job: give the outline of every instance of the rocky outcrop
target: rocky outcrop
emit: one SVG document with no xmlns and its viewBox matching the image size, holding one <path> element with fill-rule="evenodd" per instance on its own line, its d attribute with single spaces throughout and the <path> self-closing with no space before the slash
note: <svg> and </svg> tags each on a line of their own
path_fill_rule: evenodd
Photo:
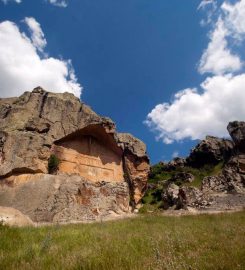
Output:
<svg viewBox="0 0 245 270">
<path fill-rule="evenodd" d="M 202 190 L 205 192 L 209 191 L 241 193 L 245 193 L 245 122 L 240 122 L 237 121 L 229 123 L 227 128 L 234 142 L 234 147 L 233 153 L 229 160 L 226 162 L 224 167 L 222 171 L 219 175 L 210 177 L 205 177 L 202 182 Z"/>
<path fill-rule="evenodd" d="M 241 168 L 241 164 L 242 166 L 244 161 L 244 157 L 239 156 L 235 156 L 231 158 L 231 159 L 224 167 L 222 171 L 219 175 L 213 176 L 204 177 L 201 188 L 203 192 L 208 192 L 212 191 L 217 192 L 224 192 L 241 193 L 245 192 L 245 173 Z"/>
<path fill-rule="evenodd" d="M 187 165 L 195 168 L 199 168 L 209 164 L 213 165 L 217 164 L 222 161 L 227 161 L 231 157 L 233 150 L 234 145 L 233 142 L 227 139 L 222 139 L 210 136 L 207 136 L 206 139 L 201 141 L 197 146 L 193 148 L 188 158 L 187 159 Z"/>
<path fill-rule="evenodd" d="M 233 141 L 226 139 L 221 139 L 214 137 L 208 136 L 195 147 L 192 150 L 190 154 L 186 159 L 180 158 L 176 158 L 167 163 L 160 163 L 151 169 L 151 181 L 156 179 L 156 183 L 151 185 L 149 191 L 153 197 L 155 190 L 162 190 L 162 198 L 163 208 L 182 209 L 195 208 L 201 210 L 223 211 L 229 209 L 242 209 L 245 205 L 245 122 L 236 122 L 230 122 L 227 128 Z"/>
<path fill-rule="evenodd" d="M 163 193 L 162 195 L 163 205 L 163 209 L 167 209 L 171 208 L 176 210 L 181 209 L 188 209 L 188 207 L 197 208 L 201 209 L 208 205 L 211 205 L 211 201 L 209 200 L 208 196 L 203 194 L 198 188 L 194 187 L 184 186 L 180 187 L 174 184 L 169 184 L 169 185 Z"/>
<path fill-rule="evenodd" d="M 212 205 L 212 209 L 226 209 L 229 205 L 236 208 L 236 202 L 238 207 L 245 206 L 245 122 L 239 122 L 235 121 L 228 124 L 227 128 L 233 141 L 208 137 L 196 147 L 187 160 L 187 162 L 194 161 L 194 164 L 204 165 L 209 164 L 210 160 L 215 164 L 222 160 L 224 164 L 223 168 L 219 174 L 210 176 L 204 177 L 202 181 L 201 188 L 202 196 L 211 198 L 212 203 L 205 205 L 207 206 Z M 197 160 L 195 156 L 197 152 L 203 150 L 205 153 L 197 155 L 202 158 L 206 156 L 206 160 L 202 159 Z M 193 199 L 194 198 L 193 194 L 186 194 L 189 199 Z M 207 200 L 202 198 L 201 203 L 205 202 Z"/>
<path fill-rule="evenodd" d="M 75 201 L 77 189 L 84 185 L 88 186 L 94 196 L 104 208 L 107 213 L 111 211 L 119 211 L 129 212 L 129 196 L 133 205 L 137 204 L 142 197 L 146 188 L 149 169 L 149 160 L 146 154 L 146 148 L 143 142 L 129 134 L 116 132 L 115 124 L 109 118 L 98 115 L 73 95 L 69 93 L 57 94 L 44 91 L 41 87 L 37 87 L 31 92 L 26 92 L 21 96 L 16 98 L 0 99 L 0 205 L 15 207 L 30 216 L 36 221 L 40 213 L 40 209 L 49 209 L 49 214 L 42 210 L 41 213 L 47 213 L 39 220 L 54 221 L 76 219 L 83 220 L 85 211 L 95 218 L 106 213 L 99 209 L 98 215 L 92 209 L 96 208 L 91 197 L 91 205 L 78 206 L 68 202 Z M 27 211 L 20 204 L 25 201 L 24 196 L 20 198 L 18 194 L 24 194 L 32 185 L 36 185 L 37 196 L 33 190 L 34 198 L 38 197 L 38 190 L 42 182 L 47 184 L 47 190 L 52 190 L 48 201 L 45 196 L 35 204 Z M 49 167 L 48 162 L 51 155 L 55 155 L 59 161 L 57 175 L 49 175 Z M 106 183 L 102 191 L 106 190 L 107 197 L 100 193 L 102 183 Z M 63 185 L 70 188 L 74 187 L 74 192 L 65 190 Z M 107 201 L 113 201 L 118 206 L 111 207 Z M 20 180 L 23 175 L 29 175 L 24 182 Z M 54 184 L 59 186 L 58 190 L 51 188 Z M 121 194 L 118 202 L 117 194 Z M 26 187 L 26 191 L 19 191 Z M 125 197 L 126 204 L 121 197 Z M 57 200 L 61 202 L 57 207 Z M 123 208 L 119 201 L 123 201 Z M 47 218 L 50 214 L 52 218 Z M 62 200 L 58 199 L 63 196 Z"/>
</svg>

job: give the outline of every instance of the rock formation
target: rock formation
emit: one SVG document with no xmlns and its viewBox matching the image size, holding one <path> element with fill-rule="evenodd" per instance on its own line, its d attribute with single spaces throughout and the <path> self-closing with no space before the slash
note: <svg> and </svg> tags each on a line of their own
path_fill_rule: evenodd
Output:
<svg viewBox="0 0 245 270">
<path fill-rule="evenodd" d="M 206 139 L 201 141 L 197 146 L 193 148 L 189 156 L 186 160 L 188 165 L 192 167 L 199 168 L 205 165 L 209 164 L 214 165 L 220 162 L 221 161 L 226 161 L 231 157 L 234 145 L 233 142 L 227 139 L 222 139 L 211 136 L 207 136 Z"/>
<path fill-rule="evenodd" d="M 159 163 L 157 169 L 158 175 L 156 175 L 157 183 L 151 185 L 150 193 L 154 196 L 154 190 L 162 189 L 162 208 L 167 209 L 188 209 L 189 207 L 196 208 L 200 210 L 215 210 L 242 209 L 245 205 L 245 122 L 240 122 L 236 121 L 229 123 L 227 128 L 233 141 L 226 139 L 221 139 L 214 137 L 208 136 L 195 147 L 192 150 L 190 154 L 186 159 L 176 158 L 168 163 Z M 164 180 L 160 179 L 161 175 L 169 177 Z"/>
<path fill-rule="evenodd" d="M 29 217 L 22 214 L 19 210 L 12 208 L 8 207 L 4 207 L 0 206 L 0 225 L 15 226 L 21 227 L 24 226 L 34 226 L 34 224 Z"/>
<path fill-rule="evenodd" d="M 138 204 L 142 197 L 146 188 L 149 169 L 149 160 L 146 154 L 146 148 L 143 142 L 126 133 L 117 133 L 113 122 L 108 118 L 99 116 L 73 95 L 69 93 L 58 94 L 47 92 L 38 86 L 31 92 L 25 92 L 22 96 L 15 98 L 0 99 L 0 205 L 16 208 L 29 217 L 34 221 L 43 222 L 61 222 L 94 220 L 113 215 L 130 212 L 130 202 L 133 207 Z M 50 161 L 52 157 L 56 163 L 55 168 L 51 168 Z"/>
<path fill-rule="evenodd" d="M 180 187 L 177 185 L 173 184 L 169 184 L 169 185 L 162 195 L 163 205 L 163 209 L 167 209 L 172 207 L 177 210 L 180 209 L 188 209 L 188 207 L 198 208 L 203 207 L 204 207 L 211 204 L 208 201 L 207 196 L 204 195 L 198 188 L 185 186 Z"/>
</svg>

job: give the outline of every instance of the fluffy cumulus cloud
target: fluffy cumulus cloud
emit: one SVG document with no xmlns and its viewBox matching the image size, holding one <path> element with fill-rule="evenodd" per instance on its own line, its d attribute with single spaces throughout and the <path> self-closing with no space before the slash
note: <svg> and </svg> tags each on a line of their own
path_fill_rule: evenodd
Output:
<svg viewBox="0 0 245 270">
<path fill-rule="evenodd" d="M 41 86 L 49 91 L 58 92 L 70 92 L 80 97 L 82 87 L 77 81 L 74 70 L 72 66 L 71 60 L 63 60 L 46 56 L 46 53 L 42 53 L 47 43 L 39 23 L 33 18 L 25 18 L 24 22 L 28 25 L 30 32 L 30 37 L 25 33 L 21 32 L 17 25 L 10 21 L 5 21 L 0 24 L 0 97 L 6 97 L 17 96 L 23 93 L 23 91 L 30 90 L 37 86 Z"/>
<path fill-rule="evenodd" d="M 245 74 L 234 76 L 230 75 L 209 77 L 201 84 L 202 93 L 200 93 L 195 89 L 186 89 L 176 94 L 174 101 L 172 104 L 165 103 L 157 105 L 148 115 L 147 124 L 157 130 L 161 139 L 167 144 L 187 138 L 196 139 L 200 139 L 209 134 L 216 136 L 222 136 L 226 134 L 226 126 L 228 121 L 237 120 L 244 120 L 245 116 L 245 105 L 244 107 L 245 93 L 244 89 L 245 81 Z"/>
<path fill-rule="evenodd" d="M 245 98 L 245 74 L 243 71 L 243 61 L 241 57 L 233 52 L 233 46 L 244 46 L 245 28 L 245 0 L 240 0 L 232 4 L 225 1 L 219 8 L 217 19 L 214 23 L 214 27 L 209 36 L 210 40 L 208 45 L 201 57 L 198 70 L 202 74 L 208 74 L 203 83 L 199 87 L 186 89 L 176 93 L 172 102 L 159 104 L 149 113 L 146 120 L 146 124 L 152 129 L 156 131 L 158 139 L 162 139 L 167 144 L 185 139 L 201 139 L 206 135 L 223 136 L 227 136 L 226 126 L 229 121 L 240 120 L 245 120 L 245 108 L 244 104 Z M 201 1 L 204 3 L 199 7 L 202 8 L 215 1 Z"/>
</svg>

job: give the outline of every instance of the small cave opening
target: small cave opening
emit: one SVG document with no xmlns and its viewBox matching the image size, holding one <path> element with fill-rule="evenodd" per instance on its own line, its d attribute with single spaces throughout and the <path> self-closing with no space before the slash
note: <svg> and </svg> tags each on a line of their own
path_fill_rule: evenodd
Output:
<svg viewBox="0 0 245 270">
<path fill-rule="evenodd" d="M 56 141 L 52 148 L 53 154 L 55 154 L 60 161 L 58 171 L 59 172 L 71 174 L 78 174 L 88 180 L 95 182 L 103 181 L 112 182 L 120 182 L 124 181 L 123 162 L 123 154 L 122 149 L 118 147 L 112 134 L 107 134 L 102 125 L 90 125 L 61 139 L 61 140 Z"/>
</svg>

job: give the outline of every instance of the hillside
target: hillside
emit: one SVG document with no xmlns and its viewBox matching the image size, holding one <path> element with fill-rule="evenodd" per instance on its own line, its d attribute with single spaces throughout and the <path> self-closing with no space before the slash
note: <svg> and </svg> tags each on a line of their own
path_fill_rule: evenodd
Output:
<svg viewBox="0 0 245 270">
<path fill-rule="evenodd" d="M 245 173 L 244 169 L 245 159 L 244 160 L 245 135 L 244 122 L 233 122 L 228 124 L 228 130 L 233 140 L 224 139 L 208 136 L 195 147 L 191 150 L 190 155 L 186 158 L 176 158 L 168 163 L 161 162 L 151 167 L 149 178 L 148 188 L 145 195 L 142 200 L 143 206 L 139 211 L 144 212 L 160 211 L 168 209 L 179 209 L 203 211 L 222 211 L 240 209 L 245 208 Z"/>
</svg>

